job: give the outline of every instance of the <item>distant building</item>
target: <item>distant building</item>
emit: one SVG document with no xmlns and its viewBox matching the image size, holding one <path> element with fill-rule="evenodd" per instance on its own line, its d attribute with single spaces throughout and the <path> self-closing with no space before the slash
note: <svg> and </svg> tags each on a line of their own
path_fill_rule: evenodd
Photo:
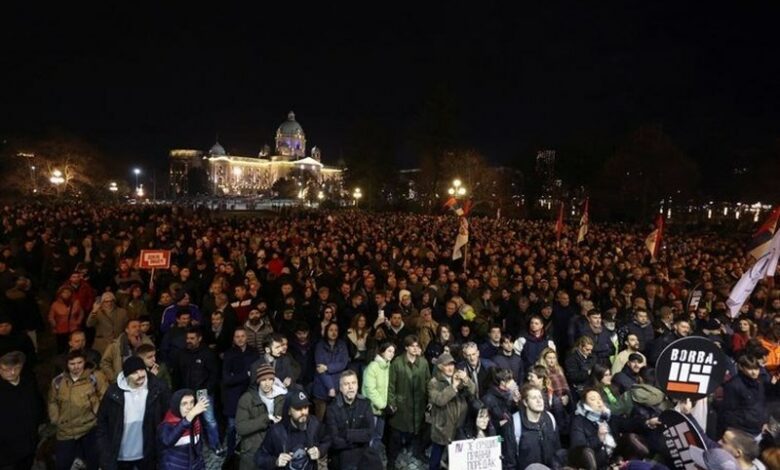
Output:
<svg viewBox="0 0 780 470">
<path fill-rule="evenodd" d="M 231 155 L 219 142 L 215 143 L 208 152 L 188 149 L 175 149 L 170 151 L 170 185 L 174 195 L 189 195 L 189 178 L 191 169 L 203 167 L 207 175 L 209 191 L 215 195 L 253 195 L 269 191 L 275 182 L 282 178 L 298 178 L 315 181 L 320 184 L 327 182 L 340 182 L 343 170 L 339 168 L 323 165 L 320 148 L 312 147 L 310 156 L 306 156 L 306 136 L 301 126 L 295 119 L 295 115 L 291 110 L 286 121 L 278 127 L 275 137 L 275 152 L 272 153 L 268 145 L 263 146 L 256 156 Z"/>
</svg>

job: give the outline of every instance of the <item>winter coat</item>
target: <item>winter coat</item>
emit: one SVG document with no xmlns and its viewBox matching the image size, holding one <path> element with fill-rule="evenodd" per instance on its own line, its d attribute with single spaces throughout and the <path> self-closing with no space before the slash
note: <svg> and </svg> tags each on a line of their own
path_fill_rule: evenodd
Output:
<svg viewBox="0 0 780 470">
<path fill-rule="evenodd" d="M 428 395 L 431 408 L 431 441 L 440 445 L 447 445 L 454 439 L 457 429 L 463 425 L 468 412 L 469 400 L 475 395 L 476 387 L 471 379 L 463 382 L 456 392 L 450 382 L 440 371 L 436 371 L 433 378 L 428 382 Z"/>
<path fill-rule="evenodd" d="M 514 351 L 509 356 L 505 355 L 503 351 L 501 351 L 491 359 L 498 368 L 507 369 L 511 371 L 514 379 L 518 384 L 524 383 L 526 378 L 525 375 L 525 369 L 523 363 L 522 357 Z"/>
<path fill-rule="evenodd" d="M 95 336 L 93 348 L 100 352 L 105 351 L 109 344 L 122 334 L 128 321 L 128 316 L 126 310 L 119 308 L 115 308 L 110 312 L 105 312 L 101 306 L 96 313 L 90 313 L 87 318 L 86 325 L 95 328 Z"/>
<path fill-rule="evenodd" d="M 583 416 L 575 415 L 572 420 L 570 434 L 570 441 L 571 449 L 580 446 L 585 446 L 594 450 L 596 458 L 598 464 L 598 468 L 608 468 L 608 452 L 598 436 L 598 423 L 592 422 Z"/>
<path fill-rule="evenodd" d="M 295 453 L 300 450 L 316 446 L 323 457 L 328 453 L 329 444 L 324 427 L 314 415 L 308 415 L 308 423 L 305 431 L 298 430 L 292 426 L 288 413 L 288 407 L 286 403 L 283 412 L 284 417 L 282 421 L 273 425 L 266 435 L 255 456 L 255 468 L 266 469 L 276 468 L 276 460 L 281 453 Z M 319 462 L 311 460 L 307 457 L 303 457 L 301 467 L 295 467 L 304 470 L 316 470 Z"/>
<path fill-rule="evenodd" d="M 430 370 L 427 362 L 424 358 L 418 357 L 413 364 L 407 360 L 406 353 L 394 358 L 390 366 L 388 389 L 388 405 L 396 410 L 388 422 L 393 429 L 403 432 L 417 433 L 421 429 L 424 417 L 425 408 L 428 402 L 428 383 L 431 377 Z"/>
<path fill-rule="evenodd" d="M 539 463 L 556 469 L 555 459 L 556 453 L 561 447 L 558 424 L 549 412 L 542 412 L 538 423 L 528 421 L 525 411 L 521 410 L 513 414 L 508 422 L 499 429 L 502 437 L 503 470 L 522 470 L 533 463 Z"/>
<path fill-rule="evenodd" d="M 51 304 L 48 315 L 49 323 L 53 325 L 53 333 L 58 334 L 67 334 L 77 329 L 80 329 L 84 314 L 83 310 L 77 299 L 71 298 L 70 302 L 66 304 L 63 300 L 58 299 Z"/>
<path fill-rule="evenodd" d="M 116 384 L 111 384 L 104 396 L 98 412 L 98 424 L 96 436 L 100 455 L 100 465 L 103 470 L 116 470 L 124 428 L 124 409 L 126 381 L 122 374 Z M 144 464 L 146 468 L 156 459 L 155 451 L 156 447 L 155 437 L 157 428 L 168 408 L 170 392 L 162 382 L 151 374 L 147 374 L 147 383 L 148 393 L 146 398 L 144 418 L 142 423 Z"/>
<path fill-rule="evenodd" d="M 587 359 L 577 350 L 573 350 L 566 359 L 564 364 L 566 377 L 570 385 L 578 392 L 588 383 L 591 371 L 596 362 L 596 359 L 592 353 Z"/>
<path fill-rule="evenodd" d="M 122 364 L 127 358 L 134 354 L 134 351 L 130 345 L 125 333 L 122 333 L 116 340 L 110 343 L 103 353 L 100 365 L 100 369 L 106 377 L 107 380 L 112 383 L 116 381 L 118 375 L 122 370 Z M 142 334 L 141 343 L 145 344 L 154 345 L 151 338 Z"/>
<path fill-rule="evenodd" d="M 316 398 L 326 400 L 330 400 L 329 393 L 330 389 L 338 390 L 338 383 L 340 374 L 346 369 L 349 362 L 349 357 L 347 347 L 343 340 L 336 340 L 335 344 L 331 346 L 327 340 L 321 339 L 315 347 L 315 364 L 323 364 L 327 366 L 327 370 L 323 373 L 316 373 L 311 394 Z"/>
<path fill-rule="evenodd" d="M 97 414 L 101 400 L 108 388 L 108 384 L 103 374 L 85 369 L 75 382 L 67 372 L 57 375 L 52 381 L 48 396 L 48 413 L 50 421 L 57 427 L 57 440 L 68 440 L 77 439 L 85 435 L 97 425 Z"/>
<path fill-rule="evenodd" d="M 633 372 L 628 365 L 625 365 L 622 370 L 622 371 L 612 377 L 612 382 L 617 388 L 618 393 L 621 394 L 629 390 L 630 390 L 631 386 L 637 383 L 641 383 L 641 376 Z"/>
<path fill-rule="evenodd" d="M 340 393 L 328 406 L 325 417 L 327 431 L 330 438 L 330 458 L 334 460 L 335 468 L 355 468 L 372 463 L 381 468 L 381 461 L 375 451 L 368 448 L 375 427 L 374 418 L 369 400 L 359 394 L 351 404 L 347 404 Z"/>
<path fill-rule="evenodd" d="M 480 357 L 480 363 L 476 372 L 477 378 L 475 384 L 477 388 L 474 395 L 481 396 L 489 389 L 492 380 L 491 371 L 497 366 L 493 361 L 486 359 Z M 457 364 L 457 369 L 466 371 L 472 381 L 473 379 L 473 371 L 466 361 Z"/>
<path fill-rule="evenodd" d="M 248 320 L 244 325 L 247 336 L 247 345 L 250 346 L 260 353 L 264 353 L 266 343 L 274 332 L 272 325 L 267 318 L 261 318 L 260 324 L 255 327 L 251 325 Z"/>
<path fill-rule="evenodd" d="M 386 408 L 388 399 L 388 388 L 390 368 L 390 362 L 386 361 L 382 356 L 378 355 L 375 358 L 365 369 L 362 381 L 362 394 L 371 402 L 372 410 L 375 415 L 381 416 Z"/>
<path fill-rule="evenodd" d="M 181 416 L 179 411 L 180 401 L 186 394 L 195 392 L 191 390 L 180 390 L 173 394 L 169 411 L 165 415 L 163 422 L 159 425 L 157 431 L 159 450 L 159 468 L 167 470 L 205 470 L 205 461 L 203 453 L 203 427 L 199 415 L 191 422 Z"/>
<path fill-rule="evenodd" d="M 252 347 L 247 345 L 243 351 L 237 347 L 233 346 L 225 352 L 223 359 L 222 376 L 222 394 L 223 414 L 228 417 L 234 417 L 236 413 L 236 408 L 241 395 L 248 390 L 248 387 L 255 382 L 250 382 L 250 378 L 255 375 L 250 366 L 259 358 L 258 352 Z"/>
<path fill-rule="evenodd" d="M 511 397 L 511 392 L 501 390 L 494 385 L 486 391 L 481 398 L 482 401 L 489 412 L 491 423 L 496 429 L 500 429 L 500 422 L 506 420 L 508 421 L 513 413 L 518 410 L 518 404 L 513 401 Z"/>
<path fill-rule="evenodd" d="M 273 423 L 269 415 L 266 407 L 259 395 L 258 387 L 254 385 L 241 395 L 238 401 L 235 415 L 236 425 L 236 432 L 241 439 L 239 449 L 241 470 L 252 470 L 256 469 L 254 461 L 255 456 L 265 437 L 267 431 Z M 274 404 L 274 415 L 282 416 L 285 398 L 287 391 L 276 379 L 272 393 Z M 251 383 L 256 383 L 254 371 L 251 375 Z"/>
<path fill-rule="evenodd" d="M 764 424 L 768 423 L 768 416 L 766 407 L 765 384 L 760 380 L 754 380 L 739 372 L 735 377 L 723 386 L 723 399 L 720 412 L 721 426 L 724 431 L 729 426 L 746 432 L 753 436 L 759 435 Z"/>
<path fill-rule="evenodd" d="M 34 453 L 38 442 L 38 427 L 45 419 L 45 406 L 33 376 L 29 374 L 22 373 L 19 384 L 13 385 L 0 378 L 0 420 L 3 424 L 0 428 L 0 469 L 13 464 Z"/>
<path fill-rule="evenodd" d="M 188 388 L 194 390 L 207 389 L 210 396 L 213 396 L 216 391 L 220 381 L 219 366 L 216 356 L 211 350 L 201 344 L 197 349 L 185 349 L 179 353 L 174 371 L 174 382 L 178 388 Z"/>
<path fill-rule="evenodd" d="M 524 370 L 528 371 L 536 364 L 540 357 L 543 350 L 549 347 L 555 350 L 555 344 L 547 335 L 535 336 L 527 333 L 523 335 L 515 341 L 514 346 L 515 350 L 521 357 Z"/>
</svg>

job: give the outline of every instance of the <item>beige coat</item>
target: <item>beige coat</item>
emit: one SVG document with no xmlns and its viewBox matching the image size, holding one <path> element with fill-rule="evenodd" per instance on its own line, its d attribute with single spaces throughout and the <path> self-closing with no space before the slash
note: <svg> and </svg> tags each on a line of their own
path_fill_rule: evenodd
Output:
<svg viewBox="0 0 780 470">
<path fill-rule="evenodd" d="M 101 307 L 95 312 L 88 315 L 86 323 L 88 327 L 95 327 L 96 333 L 93 348 L 98 351 L 105 351 L 109 344 L 123 333 L 128 320 L 128 315 L 126 310 L 117 307 L 110 312 L 106 313 Z"/>
<path fill-rule="evenodd" d="M 103 372 L 110 383 L 116 382 L 118 373 L 122 371 L 122 365 L 124 360 L 135 352 L 130 346 L 125 333 L 122 333 L 117 339 L 110 343 L 103 353 L 100 366 L 101 372 Z M 152 339 L 145 335 L 142 335 L 141 344 L 153 344 Z"/>
<path fill-rule="evenodd" d="M 86 434 L 97 425 L 97 414 L 100 402 L 107 389 L 108 385 L 103 375 L 87 368 L 75 382 L 66 371 L 53 379 L 48 396 L 48 411 L 51 422 L 57 426 L 56 439 L 61 440 L 78 439 Z"/>
</svg>

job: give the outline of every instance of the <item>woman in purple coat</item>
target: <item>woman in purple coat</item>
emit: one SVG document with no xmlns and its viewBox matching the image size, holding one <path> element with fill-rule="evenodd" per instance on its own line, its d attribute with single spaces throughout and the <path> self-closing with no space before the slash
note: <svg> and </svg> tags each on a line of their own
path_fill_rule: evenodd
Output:
<svg viewBox="0 0 780 470">
<path fill-rule="evenodd" d="M 312 393 L 314 397 L 315 413 L 319 420 L 323 419 L 328 402 L 337 395 L 340 374 L 346 369 L 349 363 L 349 356 L 346 343 L 339 338 L 339 325 L 335 322 L 331 322 L 325 329 L 325 336 L 316 345 L 314 354 L 315 358 L 316 370 Z"/>
</svg>

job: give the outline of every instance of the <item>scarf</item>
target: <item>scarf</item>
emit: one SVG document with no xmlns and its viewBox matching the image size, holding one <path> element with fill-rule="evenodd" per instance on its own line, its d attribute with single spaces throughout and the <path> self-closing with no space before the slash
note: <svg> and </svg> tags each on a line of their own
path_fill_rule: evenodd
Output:
<svg viewBox="0 0 780 470">
<path fill-rule="evenodd" d="M 583 402 L 579 402 L 576 407 L 575 414 L 576 415 L 582 416 L 591 422 L 599 425 L 602 423 L 607 423 L 611 415 L 609 408 L 605 408 L 603 412 L 599 413 Z M 610 430 L 604 439 L 603 444 L 606 449 L 608 454 L 610 455 L 616 446 L 616 442 Z"/>
<path fill-rule="evenodd" d="M 181 436 L 175 444 L 177 446 L 190 444 L 194 446 L 200 440 L 201 430 L 201 426 L 200 419 L 196 417 L 189 427 L 185 428 Z M 164 417 L 164 423 L 169 424 L 174 427 L 180 423 L 184 418 L 179 417 L 170 410 L 168 410 Z"/>
</svg>

